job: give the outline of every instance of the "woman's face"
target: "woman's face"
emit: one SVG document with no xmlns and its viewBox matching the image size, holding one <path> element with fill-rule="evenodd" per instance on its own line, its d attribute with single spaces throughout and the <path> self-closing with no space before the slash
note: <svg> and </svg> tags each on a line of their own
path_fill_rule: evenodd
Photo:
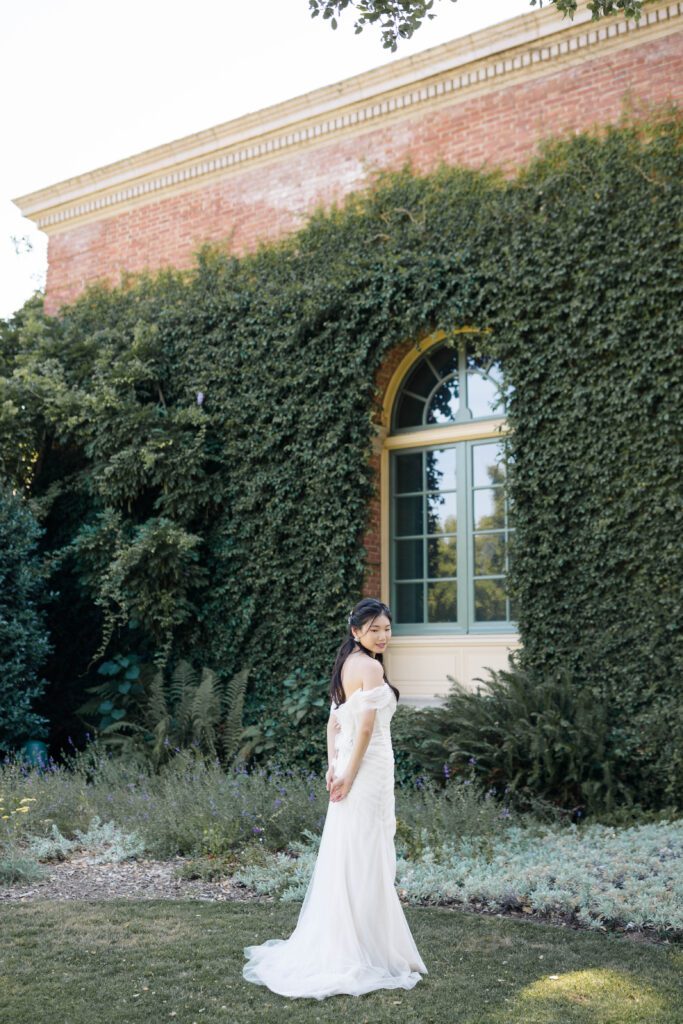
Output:
<svg viewBox="0 0 683 1024">
<path fill-rule="evenodd" d="M 391 637 L 391 622 L 386 615 L 382 614 L 368 620 L 359 629 L 353 629 L 355 639 L 360 642 L 361 646 L 373 654 L 384 652 Z"/>
</svg>

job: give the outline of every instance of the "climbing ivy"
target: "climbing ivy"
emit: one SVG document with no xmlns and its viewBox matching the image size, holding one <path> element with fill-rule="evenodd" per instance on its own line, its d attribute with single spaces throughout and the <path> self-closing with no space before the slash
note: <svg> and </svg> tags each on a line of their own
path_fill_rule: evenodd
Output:
<svg viewBox="0 0 683 1024">
<path fill-rule="evenodd" d="M 442 165 L 425 177 L 410 168 L 376 173 L 366 189 L 327 209 L 317 208 L 301 231 L 239 258 L 216 246 L 202 246 L 191 269 L 124 277 L 118 287 L 97 283 L 52 319 L 33 305 L 3 328 L 0 361 L 0 455 L 6 476 L 22 488 L 47 531 L 43 546 L 66 602 L 50 623 L 57 644 L 49 675 L 56 690 L 67 677 L 92 682 L 97 659 L 135 650 L 162 666 L 172 658 L 212 667 L 224 681 L 249 666 L 245 724 L 277 716 L 285 679 L 298 669 L 325 682 L 351 606 L 363 590 L 368 502 L 377 490 L 370 463 L 379 393 L 374 376 L 395 346 L 467 324 L 482 328 L 471 343 L 499 360 L 512 393 L 508 408 L 509 492 L 516 520 L 509 585 L 518 605 L 522 668 L 539 678 L 560 668 L 597 701 L 620 707 L 624 758 L 642 775 L 643 803 L 683 801 L 683 667 L 680 647 L 681 423 L 681 117 L 671 105 L 594 131 L 544 141 L 537 156 L 513 177 Z M 74 618 L 83 625 L 76 663 L 73 639 Z"/>
</svg>

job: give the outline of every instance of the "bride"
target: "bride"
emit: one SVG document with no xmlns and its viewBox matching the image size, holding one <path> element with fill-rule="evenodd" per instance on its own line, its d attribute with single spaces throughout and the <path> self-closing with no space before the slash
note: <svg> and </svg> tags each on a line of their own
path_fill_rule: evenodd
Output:
<svg viewBox="0 0 683 1024">
<path fill-rule="evenodd" d="M 396 891 L 394 761 L 389 723 L 396 709 L 399 692 L 386 678 L 382 659 L 392 630 L 390 608 L 374 598 L 363 598 L 348 616 L 349 634 L 337 652 L 330 685 L 331 708 L 327 729 L 328 768 L 325 781 L 330 797 L 317 857 L 293 933 L 286 939 L 271 938 L 261 944 L 244 947 L 243 978 L 284 996 L 321 999 L 336 994 L 360 995 L 378 989 L 410 989 L 428 972 L 415 944 Z"/>
</svg>

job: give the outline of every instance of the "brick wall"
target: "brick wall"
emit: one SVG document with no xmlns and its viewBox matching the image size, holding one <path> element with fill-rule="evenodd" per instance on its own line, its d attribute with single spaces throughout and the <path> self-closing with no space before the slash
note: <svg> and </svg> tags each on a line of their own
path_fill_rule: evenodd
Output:
<svg viewBox="0 0 683 1024">
<path fill-rule="evenodd" d="M 222 242 L 237 255 L 253 250 L 259 240 L 273 240 L 300 227 L 318 202 L 328 206 L 332 200 L 363 187 L 370 167 L 398 168 L 409 155 L 418 173 L 429 173 L 441 160 L 474 168 L 500 166 L 508 175 L 535 153 L 539 138 L 584 130 L 596 124 L 616 121 L 627 102 L 640 112 L 669 98 L 679 100 L 683 95 L 683 33 L 678 32 L 630 47 L 585 58 L 580 64 L 558 68 L 550 73 L 415 114 L 402 113 L 369 131 L 352 130 L 330 142 L 317 142 L 275 158 L 234 171 L 213 184 L 138 205 L 117 214 L 56 233 L 49 238 L 46 308 L 50 314 L 78 295 L 86 283 L 102 277 L 117 283 L 122 268 L 132 272 L 169 265 L 185 268 L 193 263 L 193 251 L 204 241 Z"/>
</svg>

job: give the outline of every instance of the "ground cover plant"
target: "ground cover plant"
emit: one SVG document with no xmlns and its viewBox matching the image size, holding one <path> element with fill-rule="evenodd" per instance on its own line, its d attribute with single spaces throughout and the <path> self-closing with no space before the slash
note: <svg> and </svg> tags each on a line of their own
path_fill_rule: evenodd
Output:
<svg viewBox="0 0 683 1024">
<path fill-rule="evenodd" d="M 673 941 L 683 940 L 683 819 L 676 822 L 620 828 L 599 825 L 571 826 L 563 829 L 515 827 L 493 840 L 475 836 L 445 840 L 433 846 L 426 842 L 418 858 L 397 857 L 397 888 L 403 899 L 415 904 L 453 905 L 490 912 L 520 912 L 548 920 L 562 921 L 596 930 L 642 931 Z M 296 857 L 273 853 L 259 863 L 238 868 L 233 877 L 257 891 L 287 901 L 303 899 L 314 866 L 318 837 L 309 836 L 295 848 Z"/>
<path fill-rule="evenodd" d="M 186 858 L 179 871 L 187 877 L 231 878 L 249 891 L 287 901 L 302 899 L 312 870 L 329 800 L 322 777 L 273 764 L 250 772 L 240 763 L 228 770 L 189 747 L 155 770 L 138 758 L 118 758 L 94 745 L 69 757 L 66 766 L 51 762 L 43 769 L 8 758 L 0 765 L 0 789 L 3 811 L 0 820 L 0 882 L 8 886 L 41 877 L 50 861 L 66 859 L 76 850 L 86 850 L 92 863 L 113 862 L 142 856 L 159 859 Z M 404 900 L 415 904 L 457 906 L 488 912 L 521 913 L 592 929 L 639 933 L 674 942 L 683 936 L 683 819 L 662 819 L 627 824 L 581 823 L 517 812 L 472 777 L 448 780 L 442 788 L 427 780 L 396 790 L 397 887 Z"/>
</svg>

